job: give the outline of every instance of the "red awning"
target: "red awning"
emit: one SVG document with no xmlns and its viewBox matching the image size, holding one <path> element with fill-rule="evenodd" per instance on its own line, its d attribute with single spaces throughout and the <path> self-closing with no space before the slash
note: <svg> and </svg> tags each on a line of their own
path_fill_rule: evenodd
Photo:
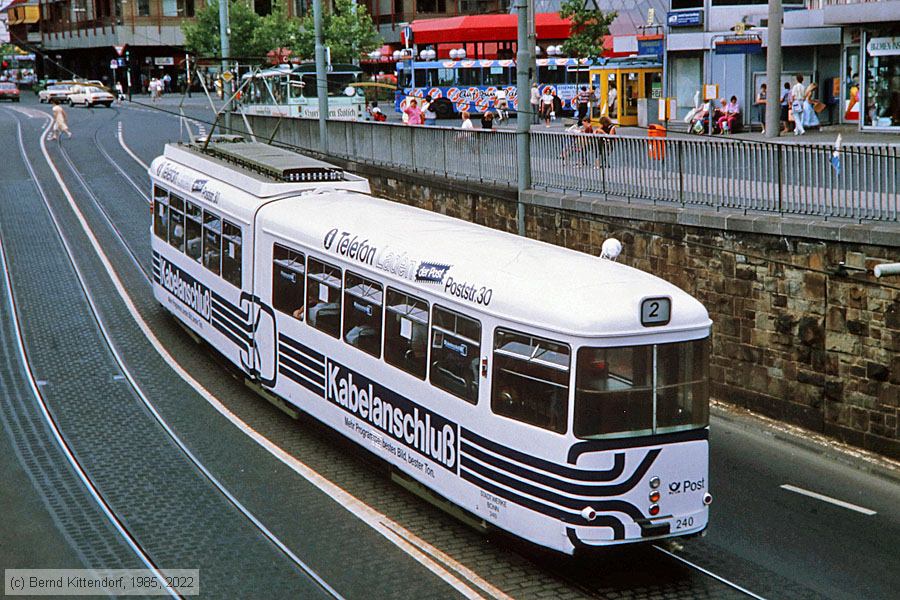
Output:
<svg viewBox="0 0 900 600">
<path fill-rule="evenodd" d="M 429 44 L 446 43 L 515 41 L 517 37 L 517 16 L 513 14 L 489 14 L 433 19 L 416 20 L 411 23 L 414 43 L 420 46 Z M 571 22 L 567 19 L 561 19 L 558 13 L 537 13 L 535 17 L 536 39 L 553 40 L 561 40 L 570 36 Z"/>
</svg>

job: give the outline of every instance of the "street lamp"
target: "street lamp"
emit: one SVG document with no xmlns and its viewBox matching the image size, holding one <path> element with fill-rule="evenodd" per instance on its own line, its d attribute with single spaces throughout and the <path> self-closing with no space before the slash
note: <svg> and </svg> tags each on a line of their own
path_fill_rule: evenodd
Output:
<svg viewBox="0 0 900 600">
<path fill-rule="evenodd" d="M 458 60 L 464 59 L 466 56 L 466 52 L 464 48 L 460 48 L 458 49 L 451 49 L 449 53 L 451 59 Z"/>
<path fill-rule="evenodd" d="M 436 59 L 437 54 L 435 50 L 431 48 L 424 49 L 420 53 L 420 57 L 422 60 L 429 61 Z"/>
</svg>

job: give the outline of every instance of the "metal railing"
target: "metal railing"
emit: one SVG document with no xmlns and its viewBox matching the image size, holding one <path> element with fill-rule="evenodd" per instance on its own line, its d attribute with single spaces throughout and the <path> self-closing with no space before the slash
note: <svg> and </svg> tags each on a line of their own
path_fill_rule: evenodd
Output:
<svg viewBox="0 0 900 600">
<path fill-rule="evenodd" d="M 532 188 L 565 194 L 612 196 L 631 202 L 649 202 L 710 209 L 900 222 L 900 145 L 844 145 L 837 168 L 832 162 L 833 150 L 830 146 L 591 135 L 553 132 L 531 132 Z M 394 169 L 515 189 L 517 181 L 515 132 L 491 131 L 362 122 L 328 121 L 328 155 Z M 319 152 L 317 121 L 266 117 L 249 117 L 257 138 L 272 141 Z"/>
</svg>

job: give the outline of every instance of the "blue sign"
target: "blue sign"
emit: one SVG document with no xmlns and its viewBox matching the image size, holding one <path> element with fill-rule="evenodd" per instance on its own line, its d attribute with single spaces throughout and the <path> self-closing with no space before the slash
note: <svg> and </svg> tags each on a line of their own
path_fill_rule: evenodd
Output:
<svg viewBox="0 0 900 600">
<path fill-rule="evenodd" d="M 667 16 L 667 23 L 669 27 L 691 27 L 703 25 L 703 10 L 691 10 L 687 11 L 668 12 Z"/>
<path fill-rule="evenodd" d="M 762 44 L 760 39 L 754 40 L 727 40 L 715 43 L 715 54 L 720 55 L 749 54 L 762 54 Z"/>
<path fill-rule="evenodd" d="M 646 40 L 638 39 L 638 54 L 642 56 L 645 55 L 653 55 L 661 57 L 663 54 L 663 39 L 652 39 Z"/>
</svg>

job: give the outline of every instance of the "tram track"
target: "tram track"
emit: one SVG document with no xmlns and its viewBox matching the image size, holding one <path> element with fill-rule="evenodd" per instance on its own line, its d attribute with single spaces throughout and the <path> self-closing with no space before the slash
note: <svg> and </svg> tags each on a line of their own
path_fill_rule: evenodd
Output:
<svg viewBox="0 0 900 600">
<path fill-rule="evenodd" d="M 115 344 L 102 322 L 102 318 L 92 302 L 95 316 L 111 349 L 117 356 L 117 360 L 127 380 L 152 414 L 173 440 L 196 466 L 274 545 L 300 565 L 302 561 L 257 518 L 244 507 L 211 473 L 194 455 L 168 425 L 143 392 L 116 349 Z M 508 597 L 459 565 L 455 565 L 453 560 L 438 551 L 431 549 L 441 562 L 434 560 L 419 560 L 427 567 L 457 590 L 462 596 L 470 598 L 481 598 L 486 591 L 488 596 L 503 600 Z M 124 234 L 115 224 L 111 216 L 103 207 L 98 197 L 89 189 L 89 185 L 70 157 L 61 151 L 62 160 L 75 179 L 88 193 L 89 198 L 103 216 L 104 221 L 118 241 L 129 253 L 131 262 L 140 263 L 131 249 Z M 62 176 L 53 164 L 42 137 L 41 143 L 45 156 L 72 208 L 76 212 L 84 230 L 92 240 L 109 274 L 115 278 L 115 270 L 102 252 L 92 233 L 74 198 L 68 189 Z M 422 547 L 427 545 L 414 538 L 410 541 L 399 535 L 391 533 L 385 536 L 414 556 L 418 554 L 424 557 L 430 553 Z M 371 514 L 368 519 L 371 525 L 376 522 L 384 534 L 397 525 L 377 514 Z M 328 590 L 332 597 L 341 598 L 338 593 L 309 569 L 310 574 L 321 580 L 320 585 Z M 351 506 L 359 501 L 354 498 L 342 498 L 342 504 Z M 117 286 L 124 300 L 129 301 L 123 287 Z M 461 575 L 461 579 L 446 571 L 446 567 Z M 142 269 L 143 280 L 150 281 L 148 273 Z M 466 579 L 472 587 L 460 580 Z M 137 310 L 132 304 L 129 308 Z M 62 231 L 57 225 L 60 235 Z"/>
<path fill-rule="evenodd" d="M 78 282 L 80 292 L 90 309 L 93 322 L 133 393 L 142 403 L 171 441 L 219 493 L 252 524 L 272 546 L 285 557 L 326 596 L 333 598 L 344 598 L 276 537 L 225 488 L 193 454 L 161 417 L 127 365 L 110 333 L 88 283 L 88 279 L 75 258 L 75 251 L 64 233 L 63 228 L 48 196 L 27 156 L 22 138 L 21 123 L 17 120 L 16 126 L 20 153 L 38 193 L 43 202 L 65 254 Z M 29 362 L 25 362 L 30 375 L 32 388 L 55 435 L 87 488 L 109 518 L 146 565 L 159 575 L 158 568 L 151 556 L 150 550 L 140 543 L 139 536 L 127 527 L 124 519 L 117 516 L 114 506 L 100 491 L 100 487 L 91 476 L 88 468 L 76 459 L 77 453 L 66 440 L 61 427 L 52 416 L 52 411 L 43 398 Z M 17 315 L 5 251 L 0 246 L 13 314 Z M 19 320 L 16 323 L 23 361 L 28 361 Z M 45 156 L 49 159 L 43 139 L 49 127 L 41 133 L 40 144 Z M 67 196 L 71 197 L 57 171 L 58 182 Z M 174 597 L 181 597 L 173 590 L 169 590 Z"/>
<path fill-rule="evenodd" d="M 758 598 L 760 597 L 714 574 L 675 555 L 671 555 L 668 559 L 676 561 L 704 574 L 735 590 L 752 597 Z M 562 578 L 582 593 L 590 597 L 602 598 L 606 596 L 599 592 L 589 584 L 582 583 L 576 579 L 556 574 L 553 576 Z M 121 244 L 124 245 L 133 260 L 138 260 L 125 239 L 125 235 L 117 228 L 108 214 L 101 208 L 109 225 L 113 229 Z M 76 167 L 69 156 L 65 155 L 64 160 L 71 171 L 78 171 Z M 114 166 L 122 174 L 121 170 L 107 152 L 102 151 L 104 158 Z M 120 145 L 127 149 L 121 129 L 118 130 Z M 76 177 L 87 189 L 87 185 L 80 173 Z M 98 130 L 94 135 L 94 141 L 99 146 Z M 94 202 L 98 202 L 97 196 L 89 192 Z M 656 548 L 664 554 L 670 554 L 664 548 Z M 134 160 L 138 160 L 136 156 L 129 152 Z M 142 269 L 145 279 L 147 276 L 146 271 Z"/>
</svg>

